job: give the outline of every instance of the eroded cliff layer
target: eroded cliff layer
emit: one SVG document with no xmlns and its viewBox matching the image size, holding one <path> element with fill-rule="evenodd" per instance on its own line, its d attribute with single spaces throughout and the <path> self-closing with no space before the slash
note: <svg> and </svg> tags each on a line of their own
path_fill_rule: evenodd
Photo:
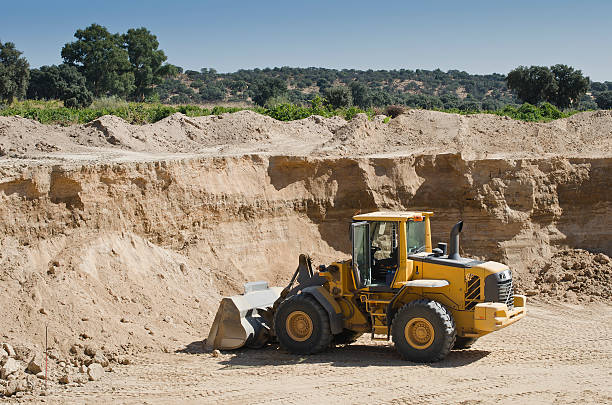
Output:
<svg viewBox="0 0 612 405">
<path fill-rule="evenodd" d="M 562 249 L 584 249 L 611 255 L 612 158 L 464 159 L 459 153 L 386 158 L 310 157 L 249 155 L 233 157 L 203 157 L 105 164 L 8 164 L 0 166 L 0 297 L 7 336 L 39 342 L 48 323 L 60 348 L 68 346 L 79 336 L 106 342 L 107 347 L 122 348 L 169 347 L 174 342 L 202 338 L 221 295 L 240 292 L 243 281 L 265 279 L 276 285 L 284 284 L 296 266 L 298 253 L 308 252 L 320 263 L 346 257 L 349 250 L 347 228 L 352 214 L 379 209 L 433 209 L 433 241 L 447 241 L 449 228 L 459 219 L 466 221 L 461 241 L 462 254 L 506 262 L 514 269 L 519 285 L 530 286 L 542 276 L 530 266 Z"/>
</svg>

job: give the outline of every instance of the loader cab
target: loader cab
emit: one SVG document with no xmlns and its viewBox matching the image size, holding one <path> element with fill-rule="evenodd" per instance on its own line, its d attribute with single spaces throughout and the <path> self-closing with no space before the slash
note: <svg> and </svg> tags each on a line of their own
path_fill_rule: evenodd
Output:
<svg viewBox="0 0 612 405">
<path fill-rule="evenodd" d="M 351 226 L 352 254 L 353 277 L 357 288 L 366 288 L 370 290 L 391 290 L 398 282 L 410 280 L 412 274 L 412 263 L 407 259 L 408 255 L 425 251 L 431 251 L 431 243 L 429 217 L 434 213 L 400 212 L 376 212 L 354 216 Z"/>
</svg>

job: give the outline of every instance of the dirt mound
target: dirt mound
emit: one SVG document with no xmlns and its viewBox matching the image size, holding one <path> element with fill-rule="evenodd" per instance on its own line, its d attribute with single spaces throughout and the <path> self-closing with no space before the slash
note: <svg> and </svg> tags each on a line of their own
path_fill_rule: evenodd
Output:
<svg viewBox="0 0 612 405">
<path fill-rule="evenodd" d="M 553 254 L 551 258 L 534 266 L 531 271 L 535 275 L 535 279 L 530 283 L 526 283 L 525 288 L 528 295 L 551 298 L 568 302 L 600 301 L 609 303 L 612 298 L 612 259 L 603 253 L 596 254 L 580 249 L 565 249 Z"/>
<path fill-rule="evenodd" d="M 147 125 L 130 125 L 118 117 L 105 116 L 87 124 L 68 127 L 48 126 L 27 119 L 12 117 L 0 117 L 0 154 L 23 158 L 39 157 L 54 152 L 58 154 L 91 152 L 105 150 L 157 153 L 194 153 L 212 155 L 225 154 L 264 153 L 295 155 L 341 155 L 345 156 L 426 154 L 458 152 L 470 158 L 481 158 L 489 156 L 507 156 L 526 157 L 560 155 L 583 156 L 606 156 L 612 154 L 612 113 L 608 111 L 586 112 L 549 123 L 528 123 L 488 114 L 466 116 L 425 110 L 410 110 L 385 124 L 384 115 L 370 120 L 363 114 L 359 114 L 349 122 L 339 117 L 327 118 L 314 116 L 298 121 L 284 122 L 250 111 L 200 117 L 190 117 L 177 113 L 156 123 Z"/>
</svg>

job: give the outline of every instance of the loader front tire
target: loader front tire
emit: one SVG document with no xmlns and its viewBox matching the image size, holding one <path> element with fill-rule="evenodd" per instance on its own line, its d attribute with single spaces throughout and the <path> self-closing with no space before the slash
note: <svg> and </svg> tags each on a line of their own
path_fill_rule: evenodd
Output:
<svg viewBox="0 0 612 405">
<path fill-rule="evenodd" d="M 404 359 L 415 362 L 434 362 L 442 360 L 449 352 L 455 343 L 456 333 L 454 320 L 451 313 L 441 303 L 428 299 L 420 299 L 405 304 L 396 314 L 392 322 L 392 339 L 397 350 Z"/>
<path fill-rule="evenodd" d="M 330 326 L 329 316 L 321 305 L 311 296 L 307 294 L 298 294 L 282 302 L 279 307 L 274 317 L 274 324 L 275 332 L 281 348 L 292 353 L 301 354 L 312 354 L 320 352 L 329 348 L 333 337 Z"/>
</svg>

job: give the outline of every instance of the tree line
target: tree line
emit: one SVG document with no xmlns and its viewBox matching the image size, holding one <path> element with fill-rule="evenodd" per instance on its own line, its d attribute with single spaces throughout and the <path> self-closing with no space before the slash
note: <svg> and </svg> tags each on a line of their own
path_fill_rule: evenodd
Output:
<svg viewBox="0 0 612 405">
<path fill-rule="evenodd" d="M 319 97 L 332 108 L 355 106 L 363 109 L 392 105 L 398 105 L 431 109 L 454 109 L 466 111 L 499 110 L 509 105 L 550 103 L 562 109 L 572 108 L 577 109 L 612 108 L 612 82 L 591 82 L 581 71 L 566 65 L 518 67 L 507 74 L 473 75 L 457 70 L 368 70 L 284 67 L 260 69 L 242 69 L 232 73 L 220 73 L 211 68 L 204 68 L 199 71 L 186 70 L 166 62 L 167 58 L 155 35 L 145 28 L 130 29 L 125 33 L 112 33 L 104 26 L 94 24 L 75 32 L 75 40 L 64 45 L 61 50 L 62 64 L 30 69 L 28 62 L 12 42 L 0 43 L 0 99 L 7 104 L 16 99 L 60 99 L 68 107 L 84 107 L 90 105 L 94 98 L 112 96 L 135 101 L 157 101 L 171 104 L 240 102 L 253 103 L 260 106 L 270 106 L 282 103 L 307 105 Z"/>
</svg>

